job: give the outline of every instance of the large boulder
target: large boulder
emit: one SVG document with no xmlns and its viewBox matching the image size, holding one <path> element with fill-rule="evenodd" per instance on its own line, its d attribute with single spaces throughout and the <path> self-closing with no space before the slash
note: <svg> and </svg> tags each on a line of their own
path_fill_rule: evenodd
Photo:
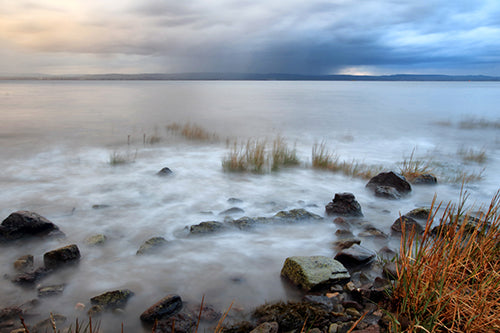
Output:
<svg viewBox="0 0 500 333">
<path fill-rule="evenodd" d="M 182 308 L 183 304 L 182 300 L 180 296 L 173 294 L 171 294 L 166 296 L 143 312 L 140 316 L 141 321 L 152 324 L 157 320 L 159 321 L 163 319 L 166 319 L 174 315 L 179 312 Z"/>
<path fill-rule="evenodd" d="M 63 235 L 63 234 L 56 225 L 44 217 L 36 213 L 28 211 L 18 211 L 13 213 L 12 213 L 5 219 L 3 221 L 0 226 L 0 240 L 13 240 L 35 236 L 56 235 Z"/>
<path fill-rule="evenodd" d="M 43 258 L 45 267 L 48 269 L 55 269 L 72 264 L 77 263 L 81 257 L 80 252 L 76 244 L 72 244 L 64 247 L 53 250 L 45 253 Z"/>
<path fill-rule="evenodd" d="M 320 289 L 329 285 L 349 280 L 350 276 L 346 268 L 339 262 L 333 258 L 322 256 L 294 256 L 286 259 L 280 274 L 287 278 L 294 284 L 307 291 L 314 289 Z"/>
<path fill-rule="evenodd" d="M 104 309 L 113 309 L 124 308 L 130 297 L 131 297 L 135 294 L 130 290 L 126 289 L 119 290 L 109 291 L 94 297 L 90 299 L 91 304 L 94 305 L 100 306 Z"/>
<path fill-rule="evenodd" d="M 344 192 L 346 193 L 336 193 L 332 201 L 325 206 L 325 210 L 328 215 L 353 216 L 357 217 L 358 216 L 363 216 L 360 204 L 355 200 L 355 196 L 351 193 Z"/>
<path fill-rule="evenodd" d="M 374 177 L 370 179 L 366 186 L 367 188 L 372 190 L 377 196 L 387 198 L 394 199 L 398 199 L 396 193 L 402 196 L 407 194 L 411 192 L 411 186 L 409 182 L 401 175 L 391 171 L 389 172 L 381 173 Z M 394 190 L 390 189 L 393 188 Z"/>
</svg>

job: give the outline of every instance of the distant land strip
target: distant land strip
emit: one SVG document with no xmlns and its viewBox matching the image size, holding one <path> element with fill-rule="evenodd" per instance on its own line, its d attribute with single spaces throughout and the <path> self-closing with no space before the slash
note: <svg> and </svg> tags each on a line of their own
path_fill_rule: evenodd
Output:
<svg viewBox="0 0 500 333">
<path fill-rule="evenodd" d="M 273 73 L 263 74 L 239 73 L 180 73 L 174 74 L 146 73 L 144 74 L 98 74 L 64 75 L 31 74 L 17 75 L 0 75 L 0 80 L 247 80 L 264 81 L 268 80 L 285 81 L 500 81 L 500 77 L 480 75 L 438 75 L 402 74 L 375 76 L 363 75 L 310 75 Z"/>
</svg>

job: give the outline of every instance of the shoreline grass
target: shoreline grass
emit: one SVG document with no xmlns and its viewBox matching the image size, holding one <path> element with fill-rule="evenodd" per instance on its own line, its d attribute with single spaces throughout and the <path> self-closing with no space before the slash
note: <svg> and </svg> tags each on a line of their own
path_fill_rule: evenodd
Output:
<svg viewBox="0 0 500 333">
<path fill-rule="evenodd" d="M 483 148 L 479 150 L 477 150 L 473 148 L 467 148 L 461 147 L 457 152 L 457 154 L 461 157 L 463 161 L 468 162 L 475 162 L 479 164 L 483 164 L 485 163 L 487 159 L 486 150 Z"/>
<path fill-rule="evenodd" d="M 189 123 L 189 122 L 183 125 L 174 122 L 166 126 L 166 131 L 183 137 L 189 140 L 198 141 L 219 141 L 219 136 L 214 132 L 210 132 L 198 125 Z"/>
<path fill-rule="evenodd" d="M 486 212 L 476 219 L 472 228 L 468 218 L 470 214 L 464 208 L 468 196 L 466 192 L 461 192 L 460 201 L 457 205 L 448 204 L 441 217 L 437 233 L 432 231 L 433 221 L 441 205 L 435 206 L 435 198 L 422 236 L 417 235 L 415 230 L 409 231 L 403 229 L 400 252 L 397 262 L 398 276 L 394 286 L 392 297 L 393 324 L 392 332 L 411 331 L 437 332 L 445 331 L 454 332 L 491 332 L 500 330 L 500 318 L 497 313 L 500 308 L 500 190 L 493 198 Z"/>
</svg>

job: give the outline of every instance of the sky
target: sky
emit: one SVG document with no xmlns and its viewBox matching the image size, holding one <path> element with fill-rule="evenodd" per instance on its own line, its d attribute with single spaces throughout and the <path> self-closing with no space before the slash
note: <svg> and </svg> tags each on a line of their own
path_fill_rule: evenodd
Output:
<svg viewBox="0 0 500 333">
<path fill-rule="evenodd" d="M 410 74 L 487 75 L 500 76 L 500 0 L 300 0 L 34 0 L 0 0 L 0 74 L 25 74 L 29 73 L 52 74 L 155 73 L 214 72 L 378 75 L 404 73 Z"/>
</svg>

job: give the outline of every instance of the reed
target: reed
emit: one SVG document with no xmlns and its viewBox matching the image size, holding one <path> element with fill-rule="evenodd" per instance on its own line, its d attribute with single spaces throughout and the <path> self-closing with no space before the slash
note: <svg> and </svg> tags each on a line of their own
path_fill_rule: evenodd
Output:
<svg viewBox="0 0 500 333">
<path fill-rule="evenodd" d="M 459 156 L 461 156 L 462 160 L 466 162 L 475 162 L 479 164 L 483 164 L 487 161 L 486 151 L 484 148 L 479 150 L 477 150 L 473 148 L 466 148 L 462 147 L 457 152 Z"/>
<path fill-rule="evenodd" d="M 272 171 L 276 171 L 283 167 L 287 167 L 299 165 L 300 163 L 296 153 L 296 148 L 290 149 L 284 138 L 282 136 L 278 135 L 273 142 L 273 146 L 271 154 L 271 158 L 272 162 L 271 169 Z"/>
<path fill-rule="evenodd" d="M 264 173 L 264 168 L 268 160 L 266 154 L 266 142 L 262 141 L 249 139 L 245 144 L 241 144 L 239 145 L 237 141 L 234 142 L 228 154 L 223 158 L 222 164 L 224 171 L 233 172 L 243 172 L 248 171 L 256 173 Z"/>
<path fill-rule="evenodd" d="M 459 124 L 459 128 L 462 129 L 484 129 L 491 128 L 496 129 L 500 128 L 500 122 L 498 119 L 497 121 L 471 117 L 472 118 L 467 118 L 460 121 Z"/>
<path fill-rule="evenodd" d="M 125 151 L 127 152 L 122 152 L 114 151 L 110 153 L 109 160 L 109 164 L 112 166 L 117 166 L 135 162 L 137 155 L 137 150 L 133 153 L 129 150 Z"/>
<path fill-rule="evenodd" d="M 173 123 L 166 126 L 167 132 L 171 132 L 177 135 L 179 135 L 189 140 L 200 141 L 218 141 L 219 137 L 215 132 L 210 132 L 202 127 L 195 124 L 187 123 L 183 125 L 177 123 Z"/>
<path fill-rule="evenodd" d="M 500 190 L 493 198 L 485 213 L 473 220 L 465 208 L 468 195 L 462 191 L 458 205 L 448 204 L 444 210 L 438 228 L 432 232 L 432 222 L 441 205 L 436 205 L 434 199 L 429 217 L 423 235 L 419 236 L 414 230 L 408 231 L 403 229 L 401 241 L 400 255 L 397 261 L 398 276 L 394 286 L 392 297 L 394 316 L 392 332 L 500 332 L 500 318 L 499 314 L 500 305 Z"/>
<path fill-rule="evenodd" d="M 415 148 L 414 148 L 409 158 L 402 161 L 399 170 L 400 168 L 400 173 L 410 182 L 411 182 L 421 175 L 426 174 L 432 173 L 433 169 L 432 170 L 431 163 L 423 160 L 415 159 Z"/>
</svg>

